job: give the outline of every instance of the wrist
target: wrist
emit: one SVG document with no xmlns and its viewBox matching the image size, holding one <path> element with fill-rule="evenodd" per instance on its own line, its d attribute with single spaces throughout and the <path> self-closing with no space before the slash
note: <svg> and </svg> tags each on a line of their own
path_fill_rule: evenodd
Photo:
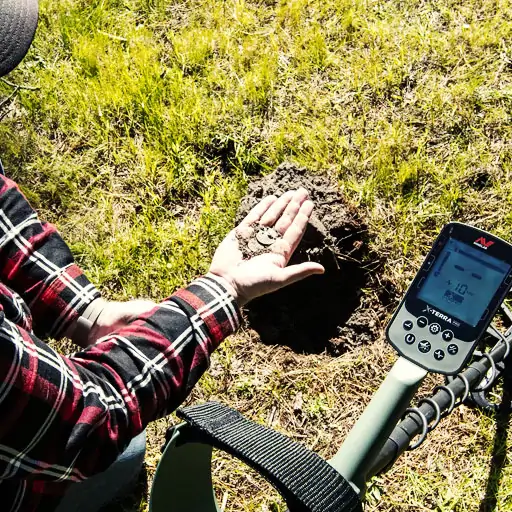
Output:
<svg viewBox="0 0 512 512">
<path fill-rule="evenodd" d="M 243 295 L 237 289 L 233 282 L 226 277 L 216 272 L 210 270 L 206 276 L 216 280 L 232 297 L 237 304 L 239 308 L 243 307 L 248 301 L 244 299 Z"/>
<path fill-rule="evenodd" d="M 65 335 L 73 341 L 73 342 L 82 347 L 87 347 L 90 343 L 90 333 L 97 321 L 100 315 L 108 302 L 100 297 L 95 299 L 94 299 L 76 319 L 74 323 L 69 327 Z"/>
</svg>

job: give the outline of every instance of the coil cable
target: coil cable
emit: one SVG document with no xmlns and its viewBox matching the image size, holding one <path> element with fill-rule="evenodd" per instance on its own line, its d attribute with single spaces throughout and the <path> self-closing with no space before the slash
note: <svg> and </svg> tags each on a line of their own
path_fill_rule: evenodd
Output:
<svg viewBox="0 0 512 512">
<path fill-rule="evenodd" d="M 417 406 L 406 409 L 402 421 L 408 417 L 416 417 L 419 421 L 418 427 L 422 429 L 416 434 L 420 437 L 414 443 L 410 442 L 406 449 L 413 450 L 421 446 L 427 437 L 438 425 L 442 418 L 452 413 L 455 408 L 466 402 L 469 406 L 475 406 L 488 411 L 495 411 L 498 405 L 490 403 L 486 396 L 486 392 L 492 388 L 505 368 L 505 363 L 511 351 L 512 335 L 512 326 L 504 334 L 492 324 L 488 328 L 487 334 L 497 340 L 490 352 L 475 352 L 473 356 L 480 357 L 479 363 L 487 362 L 488 368 L 480 380 L 473 389 L 464 371 L 454 376 L 447 376 L 445 384 L 434 387 L 432 397 L 420 399 Z M 446 409 L 441 407 L 435 397 L 440 393 L 445 393 L 448 400 Z M 456 394 L 450 386 L 458 378 L 465 387 Z M 497 363 L 492 356 L 496 349 L 505 346 L 505 353 L 500 358 Z M 512 311 L 503 303 L 501 309 L 509 320 L 512 321 Z M 422 404 L 426 404 L 430 407 L 434 414 L 429 414 L 430 418 L 421 410 Z M 508 406 L 512 411 L 512 402 Z M 459 402 L 456 398 L 461 395 Z"/>
</svg>

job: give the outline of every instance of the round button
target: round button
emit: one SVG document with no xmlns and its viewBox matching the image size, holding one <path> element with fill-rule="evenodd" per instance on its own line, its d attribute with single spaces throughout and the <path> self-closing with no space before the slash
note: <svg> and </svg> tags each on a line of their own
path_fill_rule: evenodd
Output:
<svg viewBox="0 0 512 512">
<path fill-rule="evenodd" d="M 440 349 L 436 349 L 433 354 L 435 359 L 439 361 L 445 358 L 445 353 Z"/>
<path fill-rule="evenodd" d="M 406 320 L 403 322 L 403 326 L 404 330 L 408 331 L 411 330 L 413 326 L 413 322 L 410 320 Z"/>
<path fill-rule="evenodd" d="M 426 327 L 424 326 L 428 325 L 428 322 L 427 318 L 422 316 L 417 319 L 417 325 L 421 328 Z"/>
<path fill-rule="evenodd" d="M 454 344 L 449 344 L 447 348 L 447 352 L 451 355 L 456 355 L 458 352 L 458 346 Z"/>
<path fill-rule="evenodd" d="M 446 330 L 442 332 L 442 339 L 447 342 L 448 342 L 452 340 L 454 336 L 453 332 L 449 330 Z"/>
<path fill-rule="evenodd" d="M 427 353 L 431 350 L 431 346 L 430 342 L 426 340 L 423 340 L 418 343 L 418 350 L 423 353 Z"/>
<path fill-rule="evenodd" d="M 414 334 L 410 333 L 409 333 L 405 335 L 405 342 L 410 345 L 414 343 L 416 339 Z"/>
<path fill-rule="evenodd" d="M 429 326 L 429 330 L 432 334 L 436 335 L 437 334 L 441 331 L 441 327 L 439 324 L 435 323 L 434 323 Z"/>
</svg>

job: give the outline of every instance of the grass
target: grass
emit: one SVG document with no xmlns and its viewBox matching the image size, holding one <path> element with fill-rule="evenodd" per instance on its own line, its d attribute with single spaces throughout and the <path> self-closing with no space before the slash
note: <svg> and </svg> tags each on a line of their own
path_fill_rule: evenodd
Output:
<svg viewBox="0 0 512 512">
<path fill-rule="evenodd" d="M 139 296 L 161 299 L 206 270 L 213 250 L 234 222 L 236 208 L 248 182 L 287 159 L 308 167 L 312 172 L 329 174 L 368 223 L 372 248 L 387 261 L 382 275 L 403 292 L 437 230 L 450 218 L 470 222 L 512 240 L 512 122 L 512 3 L 508 0 L 377 1 L 373 0 L 167 0 L 43 0 L 37 39 L 24 64 L 7 78 L 11 84 L 0 81 L 0 96 L 11 98 L 0 109 L 0 153 L 9 174 L 17 180 L 43 218 L 56 223 L 87 273 L 108 297 L 124 299 Z M 326 457 L 332 455 L 395 358 L 381 340 L 336 359 L 323 355 L 295 354 L 285 347 L 263 347 L 248 330 L 228 340 L 214 357 L 212 368 L 193 393 L 193 400 L 219 399 L 297 439 Z M 418 451 L 406 454 L 390 472 L 375 479 L 369 487 L 367 511 L 507 511 L 512 509 L 512 468 L 506 454 L 501 475 L 489 470 L 497 422 L 464 407 L 451 415 Z M 283 510 L 262 482 L 233 461 L 220 459 L 216 466 L 220 500 L 227 496 L 226 510 Z M 172 417 L 150 426 L 147 465 L 149 476 L 154 471 L 164 431 Z M 299 417 L 292 409 L 299 392 L 303 403 Z M 133 506 L 145 510 L 144 500 Z"/>
</svg>

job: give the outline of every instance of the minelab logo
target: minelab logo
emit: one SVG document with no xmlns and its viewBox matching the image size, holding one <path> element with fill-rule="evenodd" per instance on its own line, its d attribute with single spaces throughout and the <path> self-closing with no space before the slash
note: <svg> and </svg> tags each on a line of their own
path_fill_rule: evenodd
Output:
<svg viewBox="0 0 512 512">
<path fill-rule="evenodd" d="M 448 316 L 439 312 L 431 307 L 427 305 L 425 310 L 423 311 L 433 315 L 451 324 L 453 323 L 452 319 Z"/>
<path fill-rule="evenodd" d="M 486 250 L 494 244 L 494 241 L 491 240 L 487 241 L 484 237 L 481 237 L 476 240 L 477 241 L 472 242 L 479 247 L 485 250 Z"/>
</svg>

